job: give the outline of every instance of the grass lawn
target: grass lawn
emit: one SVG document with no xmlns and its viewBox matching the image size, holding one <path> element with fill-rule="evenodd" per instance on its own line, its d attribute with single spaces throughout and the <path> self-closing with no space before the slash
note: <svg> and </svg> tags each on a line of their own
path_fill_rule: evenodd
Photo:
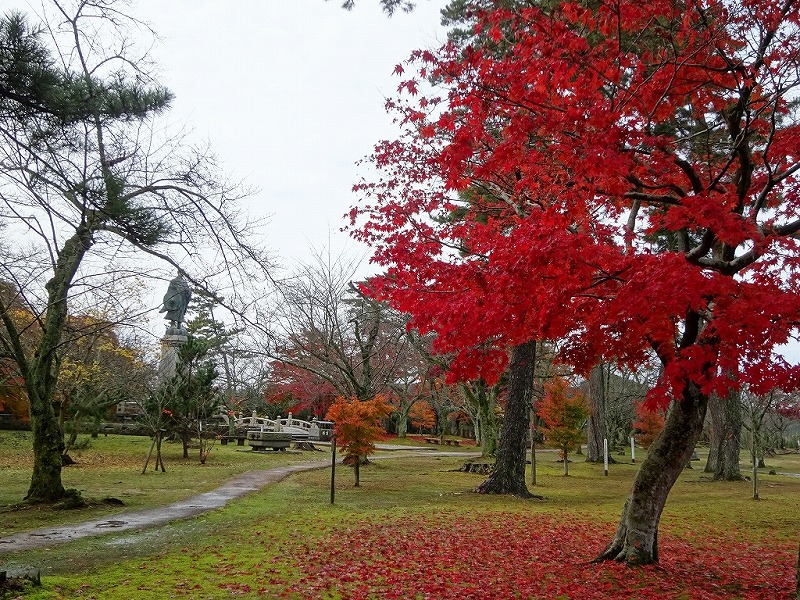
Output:
<svg viewBox="0 0 800 600">
<path fill-rule="evenodd" d="M 393 458 L 361 468 L 362 487 L 353 489 L 351 469 L 337 467 L 336 505 L 329 505 L 329 470 L 300 474 L 205 515 L 155 530 L 111 535 L 2 558 L 43 568 L 43 586 L 27 597 L 34 599 L 76 598 L 121 599 L 262 597 L 267 598 L 681 598 L 794 598 L 800 504 L 800 479 L 760 472 L 761 500 L 753 501 L 751 483 L 713 483 L 703 475 L 700 462 L 684 472 L 670 496 L 660 530 L 661 563 L 658 567 L 636 568 L 590 562 L 611 536 L 637 466 L 625 463 L 611 466 L 609 476 L 604 478 L 602 465 L 588 465 L 575 456 L 568 478 L 563 476 L 553 453 L 539 454 L 536 492 L 547 497 L 544 501 L 477 495 L 469 491 L 482 481 L 482 476 L 453 471 L 463 462 L 457 457 Z M 800 473 L 800 454 L 769 458 L 767 470 Z M 171 459 L 161 481 L 171 481 Z M 243 453 L 231 455 L 233 459 L 254 460 Z M 257 456 L 255 460 L 290 458 Z"/>
<path fill-rule="evenodd" d="M 198 449 L 190 450 L 190 459 L 183 459 L 181 443 L 164 442 L 162 452 L 166 472 L 155 471 L 153 458 L 144 475 L 142 470 L 151 445 L 150 437 L 111 435 L 90 439 L 88 448 L 70 452 L 78 464 L 63 468 L 62 479 L 65 487 L 78 489 L 86 499 L 93 503 L 91 509 L 78 511 L 54 511 L 46 507 L 31 507 L 19 504 L 24 497 L 30 484 L 32 461 L 30 432 L 0 431 L 0 538 L 13 533 L 45 526 L 69 523 L 112 514 L 121 510 L 147 508 L 167 504 L 216 487 L 229 478 L 244 471 L 268 468 L 313 460 L 330 455 L 326 452 L 254 452 L 247 446 L 215 444 L 206 465 L 199 464 Z M 102 500 L 110 497 L 122 500 L 124 507 L 101 504 Z"/>
</svg>

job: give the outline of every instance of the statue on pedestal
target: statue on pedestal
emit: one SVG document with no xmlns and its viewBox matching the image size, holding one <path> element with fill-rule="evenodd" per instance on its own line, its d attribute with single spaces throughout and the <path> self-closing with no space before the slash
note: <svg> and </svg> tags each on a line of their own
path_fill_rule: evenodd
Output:
<svg viewBox="0 0 800 600">
<path fill-rule="evenodd" d="M 162 353 L 159 368 L 159 378 L 161 382 L 167 382 L 175 375 L 178 361 L 178 350 L 188 339 L 186 330 L 184 326 L 185 315 L 192 293 L 191 289 L 180 271 L 177 276 L 170 281 L 168 289 L 163 299 L 163 306 L 159 312 L 166 313 L 165 318 L 170 322 L 161 341 L 162 345 Z"/>
<path fill-rule="evenodd" d="M 170 323 L 166 334 L 185 335 L 185 331 L 182 326 L 187 308 L 192 295 L 192 291 L 181 272 L 175 278 L 170 281 L 168 289 L 163 299 L 163 307 L 158 311 L 166 313 L 165 317 Z"/>
</svg>

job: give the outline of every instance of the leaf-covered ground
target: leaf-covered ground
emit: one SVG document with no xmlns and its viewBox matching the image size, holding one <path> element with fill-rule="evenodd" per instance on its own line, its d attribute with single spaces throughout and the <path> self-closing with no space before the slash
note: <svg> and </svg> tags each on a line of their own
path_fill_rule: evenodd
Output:
<svg viewBox="0 0 800 600">
<path fill-rule="evenodd" d="M 422 455 L 378 461 L 362 469 L 362 487 L 353 488 L 351 472 L 344 470 L 337 481 L 336 504 L 329 504 L 329 470 L 305 472 L 197 518 L 142 532 L 123 532 L 14 556 L 14 561 L 42 567 L 42 585 L 25 600 L 59 600 L 79 597 L 89 600 L 160 600 L 164 598 L 210 599 L 235 597 L 333 600 L 345 598 L 464 599 L 483 598 L 581 599 L 585 598 L 742 599 L 794 600 L 797 555 L 797 515 L 800 510 L 800 478 L 762 474 L 761 501 L 752 501 L 750 482 L 711 482 L 699 469 L 685 470 L 670 496 L 660 527 L 661 564 L 657 567 L 629 568 L 614 563 L 590 563 L 611 537 L 637 467 L 633 464 L 617 463 L 606 478 L 601 466 L 577 461 L 566 478 L 551 453 L 540 456 L 536 491 L 546 496 L 544 502 L 469 493 L 482 477 L 457 471 L 464 459 Z M 772 458 L 770 467 L 796 473 L 798 454 Z M 173 470 L 158 481 L 173 482 Z"/>
<path fill-rule="evenodd" d="M 214 573 L 221 578 L 216 587 L 225 594 L 293 598 L 403 599 L 561 598 L 566 599 L 620 598 L 652 599 L 778 599 L 794 597 L 795 548 L 786 543 L 756 545 L 739 541 L 732 534 L 704 532 L 691 540 L 665 535 L 661 542 L 663 558 L 659 567 L 632 568 L 614 563 L 593 564 L 586 559 L 597 554 L 614 531 L 607 525 L 600 526 L 583 518 L 558 519 L 546 514 L 523 520 L 520 515 L 500 513 L 487 518 L 440 515 L 420 518 L 414 522 L 382 520 L 353 527 L 334 527 L 313 543 L 284 542 L 275 557 L 259 564 L 239 560 L 237 555 L 217 556 Z M 266 532 L 260 532 L 249 541 L 263 545 L 267 554 L 275 553 L 275 540 Z M 180 585 L 173 592 L 181 596 Z"/>
</svg>

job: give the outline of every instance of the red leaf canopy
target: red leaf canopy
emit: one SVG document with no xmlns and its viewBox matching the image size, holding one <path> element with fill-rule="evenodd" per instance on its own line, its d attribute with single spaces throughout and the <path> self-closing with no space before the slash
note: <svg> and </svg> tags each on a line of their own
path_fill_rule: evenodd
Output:
<svg viewBox="0 0 800 600">
<path fill-rule="evenodd" d="M 633 367 L 655 350 L 666 370 L 662 386 L 656 391 L 663 399 L 690 381 L 708 392 L 746 383 L 754 390 L 798 386 L 798 369 L 772 350 L 796 337 L 800 314 L 798 282 L 800 214 L 796 173 L 800 165 L 800 133 L 795 105 L 800 43 L 798 4 L 772 0 L 679 2 L 626 0 L 589 8 L 578 2 L 564 2 L 556 9 L 497 10 L 478 16 L 475 36 L 488 32 L 496 44 L 449 44 L 436 53 L 416 52 L 405 67 L 419 72 L 418 85 L 400 84 L 400 98 L 387 104 L 403 129 L 400 139 L 379 143 L 371 159 L 383 174 L 379 180 L 355 186 L 364 200 L 351 214 L 355 237 L 374 246 L 374 259 L 386 272 L 371 283 L 376 294 L 413 315 L 413 326 L 438 333 L 437 349 L 455 354 L 454 376 L 495 379 L 506 365 L 506 347 L 532 339 L 564 339 L 562 358 L 585 370 L 602 354 Z M 422 78 L 434 83 L 426 96 Z"/>
</svg>

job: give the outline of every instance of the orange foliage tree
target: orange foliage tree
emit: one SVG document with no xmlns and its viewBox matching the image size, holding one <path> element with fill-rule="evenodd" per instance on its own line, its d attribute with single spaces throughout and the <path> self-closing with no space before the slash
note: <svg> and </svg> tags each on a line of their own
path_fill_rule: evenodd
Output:
<svg viewBox="0 0 800 600">
<path fill-rule="evenodd" d="M 409 418 L 413 426 L 419 430 L 432 430 L 436 424 L 436 413 L 428 402 L 424 400 L 419 400 L 413 404 L 409 411 Z"/>
<path fill-rule="evenodd" d="M 644 448 L 648 448 L 663 428 L 665 421 L 664 411 L 659 408 L 651 406 L 646 403 L 641 403 L 636 406 L 635 412 L 636 418 L 634 423 L 635 437 L 636 442 Z"/>
<path fill-rule="evenodd" d="M 335 425 L 336 445 L 345 453 L 345 460 L 353 464 L 355 476 L 355 486 L 360 486 L 360 478 L 359 467 L 361 460 L 376 450 L 375 443 L 385 431 L 383 422 L 391 413 L 393 409 L 382 395 L 376 395 L 372 400 L 360 401 L 356 398 L 350 398 L 338 397 L 327 413 L 326 419 L 334 421 Z"/>
<path fill-rule="evenodd" d="M 28 356 L 32 356 L 36 342 L 41 335 L 38 319 L 33 313 L 22 305 L 19 299 L 19 292 L 13 284 L 0 279 L 0 303 L 6 306 L 6 317 L 20 333 L 19 340 L 22 349 Z M 13 419 L 20 421 L 29 421 L 28 399 L 24 381 L 14 360 L 10 358 L 10 354 L 5 353 L 0 360 L 0 412 L 5 412 L 11 415 Z M 0 338 L 3 344 L 3 348 L 8 349 L 10 344 L 5 326 L 0 326 Z"/>
<path fill-rule="evenodd" d="M 547 430 L 547 437 L 550 442 L 561 450 L 564 466 L 564 476 L 568 475 L 568 452 L 579 444 L 583 438 L 583 427 L 589 415 L 589 408 L 584 394 L 569 387 L 567 381 L 560 377 L 556 377 L 544 385 L 545 395 L 538 409 L 538 414 L 544 422 Z"/>
<path fill-rule="evenodd" d="M 28 407 L 24 384 L 17 375 L 10 374 L 4 363 L 0 362 L 0 413 L 5 413 L 10 414 L 13 419 L 19 421 L 28 421 Z"/>
</svg>

